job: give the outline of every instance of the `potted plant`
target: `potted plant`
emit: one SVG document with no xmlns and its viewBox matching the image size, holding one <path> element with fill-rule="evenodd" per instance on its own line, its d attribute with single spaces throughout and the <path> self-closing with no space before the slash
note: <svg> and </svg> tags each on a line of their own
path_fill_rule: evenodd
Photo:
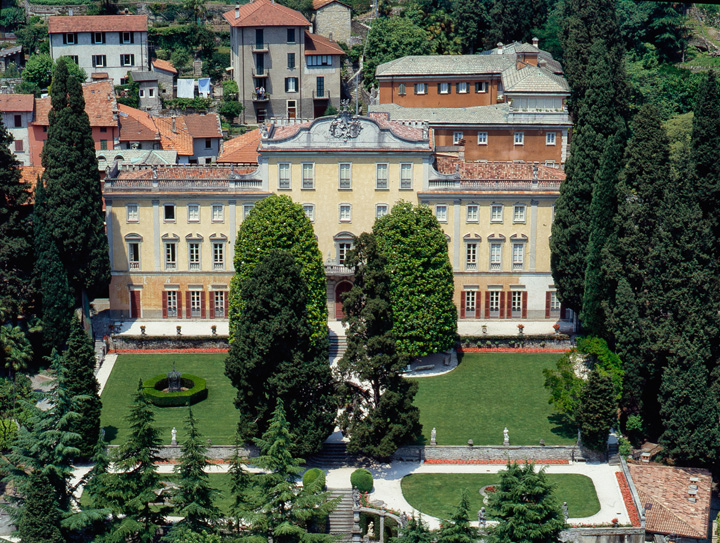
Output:
<svg viewBox="0 0 720 543">
<path fill-rule="evenodd" d="M 144 336 L 146 335 L 146 327 L 145 325 L 141 325 L 140 327 L 141 335 Z"/>
<path fill-rule="evenodd" d="M 217 326 L 213 324 L 212 326 L 211 324 L 211 332 L 213 336 L 216 336 L 217 334 Z"/>
<path fill-rule="evenodd" d="M 559 333 L 560 325 L 557 323 L 556 322 L 553 326 L 553 328 L 555 332 L 555 334 L 557 334 Z"/>
<path fill-rule="evenodd" d="M 523 324 L 519 324 L 517 325 L 519 332 L 519 334 L 523 334 L 524 332 L 524 326 Z"/>
<path fill-rule="evenodd" d="M 482 327 L 482 332 L 483 334 L 487 334 L 487 324 L 483 324 Z"/>
<path fill-rule="evenodd" d="M 179 326 L 176 326 L 177 335 L 180 336 L 181 334 L 181 329 L 182 327 L 178 325 Z"/>
</svg>

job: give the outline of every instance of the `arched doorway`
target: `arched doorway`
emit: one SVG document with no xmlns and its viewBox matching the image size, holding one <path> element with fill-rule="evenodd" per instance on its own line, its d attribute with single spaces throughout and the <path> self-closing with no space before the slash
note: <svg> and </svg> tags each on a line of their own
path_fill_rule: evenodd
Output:
<svg viewBox="0 0 720 543">
<path fill-rule="evenodd" d="M 342 299 L 342 295 L 347 292 L 352 288 L 352 284 L 348 281 L 342 281 L 336 286 L 335 291 L 335 316 L 336 320 L 340 320 L 344 318 L 343 306 Z"/>
</svg>

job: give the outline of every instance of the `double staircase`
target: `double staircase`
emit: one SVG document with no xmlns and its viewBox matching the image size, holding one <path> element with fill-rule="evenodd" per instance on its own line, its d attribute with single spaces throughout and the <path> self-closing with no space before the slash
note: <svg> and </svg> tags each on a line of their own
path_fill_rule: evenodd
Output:
<svg viewBox="0 0 720 543">
<path fill-rule="evenodd" d="M 329 516 L 329 533 L 337 537 L 337 541 L 342 542 L 348 542 L 352 540 L 353 522 L 353 505 L 351 489 L 328 489 L 330 495 L 329 499 L 342 498 L 335 509 Z"/>
<path fill-rule="evenodd" d="M 360 466 L 364 464 L 363 459 L 347 452 L 346 443 L 342 442 L 325 442 L 319 452 L 306 461 L 306 465 L 312 467 L 319 467 L 327 469 L 332 469 L 351 466 Z"/>
</svg>

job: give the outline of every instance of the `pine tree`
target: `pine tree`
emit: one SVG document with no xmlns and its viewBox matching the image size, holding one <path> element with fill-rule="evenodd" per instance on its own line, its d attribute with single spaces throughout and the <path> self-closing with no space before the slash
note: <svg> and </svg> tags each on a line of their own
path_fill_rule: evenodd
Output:
<svg viewBox="0 0 720 543">
<path fill-rule="evenodd" d="M 559 535 L 565 526 L 560 506 L 553 493 L 553 487 L 548 481 L 544 469 L 536 472 L 532 463 L 521 466 L 516 463 L 508 463 L 506 470 L 500 472 L 500 482 L 495 493 L 490 496 L 489 513 L 499 521 L 496 525 L 489 528 L 489 542 L 494 543 L 518 542 L 535 543 L 554 543 L 559 541 Z"/>
<path fill-rule="evenodd" d="M 397 537 L 391 539 L 391 543 L 434 543 L 434 536 L 423 521 L 421 516 L 417 518 L 414 515 L 409 518 L 405 527 Z"/>
<path fill-rule="evenodd" d="M 437 543 L 474 543 L 478 538 L 478 530 L 470 525 L 469 517 L 470 509 L 469 495 L 467 489 L 462 489 L 460 501 L 455 510 L 449 522 L 443 524 L 438 534 Z"/>
<path fill-rule="evenodd" d="M 236 434 L 234 451 L 229 461 L 230 466 L 229 471 L 231 482 L 230 488 L 233 499 L 232 505 L 230 507 L 230 516 L 234 519 L 238 529 L 252 517 L 252 512 L 255 508 L 254 503 L 254 480 L 249 472 L 244 468 L 245 462 L 239 453 L 240 445 L 240 436 Z"/>
<path fill-rule="evenodd" d="M 617 393 L 610 376 L 601 374 L 597 369 L 591 371 L 588 380 L 580 394 L 576 417 L 576 421 L 581 431 L 583 444 L 590 449 L 601 452 L 605 451 L 610 428 L 617 422 Z"/>
<path fill-rule="evenodd" d="M 417 390 L 417 383 L 404 380 L 399 376 L 407 364 L 407 359 L 397 353 L 393 331 L 393 315 L 390 299 L 391 281 L 385 269 L 386 261 L 378 252 L 374 236 L 364 232 L 355 241 L 355 246 L 346 259 L 346 265 L 355 269 L 353 286 L 344 299 L 344 310 L 348 345 L 344 357 L 337 363 L 344 382 L 355 377 L 362 383 L 368 383 L 370 389 L 366 395 L 354 387 L 347 390 L 350 403 L 346 408 L 341 424 L 350 436 L 349 452 L 362 452 L 371 456 L 387 458 L 402 444 L 420 434 L 419 411 L 412 403 Z"/>
<path fill-rule="evenodd" d="M 18 528 L 18 535 L 23 542 L 30 543 L 61 543 L 65 542 L 60 529 L 60 523 L 61 517 L 52 487 L 46 475 L 39 469 L 30 474 L 24 497 L 23 511 Z"/>
<path fill-rule="evenodd" d="M 240 412 L 239 430 L 244 438 L 258 437 L 267 430 L 275 401 L 279 398 L 284 402 L 293 431 L 293 454 L 311 454 L 319 449 L 326 437 L 332 432 L 336 411 L 336 400 L 333 392 L 331 371 L 327 361 L 327 336 L 321 347 L 318 340 L 313 338 L 307 311 L 307 292 L 300 268 L 293 256 L 284 251 L 274 251 L 263 256 L 243 284 L 241 294 L 245 306 L 237 322 L 237 332 L 226 361 L 226 374 L 238 391 L 235 403 Z"/>
<path fill-rule="evenodd" d="M 31 281 L 34 258 L 32 246 L 32 227 L 28 219 L 29 203 L 29 188 L 21 182 L 19 163 L 9 148 L 13 138 L 0 119 L 0 200 L 1 204 L 0 209 L 0 307 L 4 308 L 9 314 L 15 316 L 25 313 L 32 305 L 34 296 L 33 281 Z"/>
<path fill-rule="evenodd" d="M 72 429 L 81 436 L 78 446 L 82 457 L 91 457 L 96 446 L 100 430 L 100 417 L 102 405 L 99 395 L 99 386 L 95 377 L 94 372 L 96 361 L 92 341 L 83 328 L 78 318 L 74 317 L 71 323 L 71 330 L 67 348 L 63 355 L 64 374 L 67 385 L 68 393 L 76 400 L 75 409 L 80 415 L 79 419 Z"/>
<path fill-rule="evenodd" d="M 192 409 L 188 406 L 188 417 L 186 421 L 187 438 L 182 445 L 182 454 L 180 464 L 175 468 L 175 472 L 179 475 L 178 488 L 172 500 L 176 507 L 175 514 L 184 517 L 183 521 L 177 525 L 199 533 L 204 529 L 210 529 L 215 521 L 220 517 L 220 511 L 213 503 L 218 491 L 210 486 L 209 478 L 205 470 L 210 464 L 206 456 L 207 447 L 202 441 Z"/>
<path fill-rule="evenodd" d="M 109 250 L 105 231 L 99 173 L 95 153 L 95 148 L 80 82 L 69 75 L 67 61 L 61 57 L 57 63 L 52 83 L 51 104 L 48 133 L 42 152 L 43 180 L 46 185 L 46 198 L 45 219 L 48 228 L 58 242 L 59 255 L 70 284 L 76 296 L 85 291 L 92 297 L 106 291 L 110 279 Z"/>
</svg>

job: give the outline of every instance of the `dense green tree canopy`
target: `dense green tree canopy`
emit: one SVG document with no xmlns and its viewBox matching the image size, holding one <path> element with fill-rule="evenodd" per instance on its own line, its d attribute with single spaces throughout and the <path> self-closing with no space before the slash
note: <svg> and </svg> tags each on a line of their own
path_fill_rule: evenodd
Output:
<svg viewBox="0 0 720 543">
<path fill-rule="evenodd" d="M 29 483 L 26 487 L 25 501 L 23 506 L 24 512 L 18 527 L 18 535 L 22 541 L 33 543 L 61 543 L 65 542 L 60 529 L 60 514 L 53 490 L 47 477 L 42 471 L 38 470 L 29 475 Z"/>
<path fill-rule="evenodd" d="M 602 375 L 598 370 L 592 370 L 588 380 L 580 393 L 577 410 L 576 421 L 580 429 L 583 444 L 590 449 L 601 452 L 605 451 L 610 428 L 617 425 L 617 395 L 611 377 L 607 375 Z"/>
</svg>

